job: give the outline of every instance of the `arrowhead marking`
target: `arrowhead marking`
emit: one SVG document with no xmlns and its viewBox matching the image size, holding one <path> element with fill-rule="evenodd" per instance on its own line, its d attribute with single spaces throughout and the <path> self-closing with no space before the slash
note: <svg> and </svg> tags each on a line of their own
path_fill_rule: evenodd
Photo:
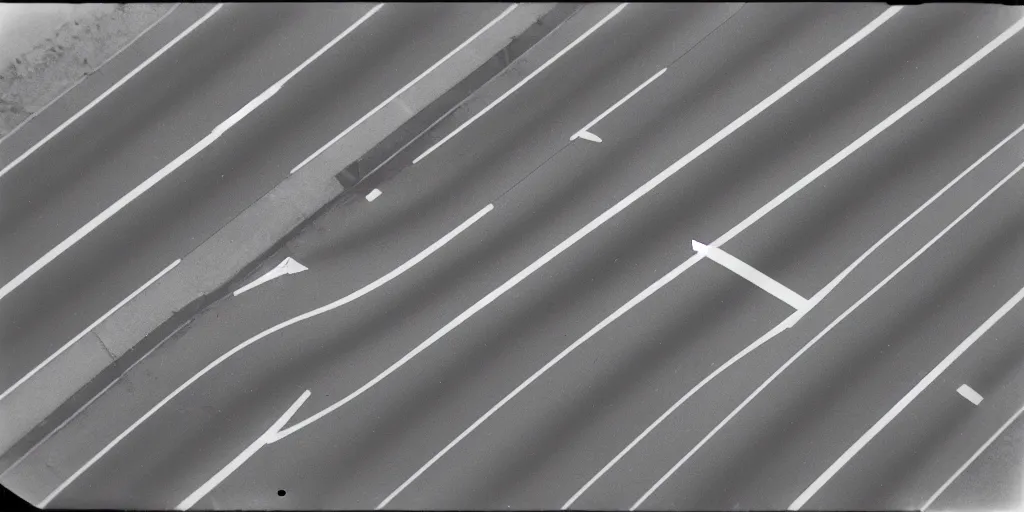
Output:
<svg viewBox="0 0 1024 512">
<path fill-rule="evenodd" d="M 235 291 L 232 295 L 237 296 L 255 287 L 265 283 L 280 276 L 295 274 L 309 269 L 290 257 L 288 257 L 271 270 L 259 278 L 244 286 Z"/>
<path fill-rule="evenodd" d="M 308 270 L 308 268 L 303 265 L 292 258 L 288 257 L 278 266 L 283 268 L 284 272 L 288 274 L 293 274 Z"/>
</svg>

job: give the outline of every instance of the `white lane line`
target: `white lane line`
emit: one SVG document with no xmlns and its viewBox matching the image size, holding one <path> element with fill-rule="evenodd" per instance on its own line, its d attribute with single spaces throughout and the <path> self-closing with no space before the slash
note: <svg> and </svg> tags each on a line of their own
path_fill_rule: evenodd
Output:
<svg viewBox="0 0 1024 512">
<path fill-rule="evenodd" d="M 359 396 L 382 380 L 520 282 L 653 189 L 743 125 L 823 67 L 843 53 L 897 12 L 902 7 L 891 7 L 874 21 L 760 103 L 631 193 L 557 245 L 490 293 L 479 300 L 373 379 L 323 411 L 281 432 L 275 442 L 314 422 Z M 698 260 L 700 256 L 695 256 L 683 263 L 686 268 Z M 768 211 L 763 208 L 754 214 L 763 216 Z M 726 237 L 720 237 L 714 245 L 725 243 Z"/>
<path fill-rule="evenodd" d="M 1018 173 L 1024 166 L 1023 162 L 959 216 L 917 251 L 909 258 L 842 313 L 792 356 L 725 418 L 652 486 L 648 491 L 635 502 L 631 510 L 635 510 L 722 428 L 784 371 L 839 323 L 865 302 L 903 270 L 912 263 L 1004 184 Z M 811 304 L 817 304 L 827 290 L 823 289 L 811 300 Z"/>
<path fill-rule="evenodd" d="M 294 324 L 340 307 L 359 298 L 380 287 L 408 270 L 445 245 L 493 209 L 493 205 L 488 205 L 440 239 L 392 271 L 354 292 L 336 301 L 293 318 L 267 329 L 243 342 L 213 361 L 159 402 L 103 448 L 45 498 L 38 506 L 43 508 L 101 458 L 146 420 L 189 386 L 214 368 L 241 350 L 267 336 Z"/>
<path fill-rule="evenodd" d="M 1024 298 L 1024 288 L 1022 288 L 1005 303 L 951 352 L 923 378 L 881 418 L 852 445 L 822 474 L 789 505 L 788 510 L 798 510 L 824 486 L 827 482 L 896 417 L 969 348 L 979 339 L 996 323 Z"/>
<path fill-rule="evenodd" d="M 115 91 L 197 28 L 221 9 L 224 4 L 217 4 L 213 8 L 130 72 L 43 138 L 37 142 L 21 155 L 0 170 L 0 178 L 53 138 Z M 97 70 L 130 46 L 147 32 L 171 13 L 172 9 L 124 47 L 100 65 Z M 44 107 L 39 113 L 43 112 L 48 107 L 58 100 L 74 87 L 67 90 Z M 17 128 L 0 140 L 2 142 L 15 132 Z M 36 117 L 37 113 L 31 117 Z"/>
<path fill-rule="evenodd" d="M 813 65 L 756 106 L 750 111 L 734 121 L 664 171 L 653 178 L 599 217 L 572 236 L 576 237 L 585 230 L 594 228 L 644 195 L 652 188 L 707 151 L 718 142 L 765 110 L 775 101 L 820 70 L 828 62 L 836 58 L 883 24 L 901 7 L 891 7 L 835 49 L 826 54 Z M 703 257 L 698 254 L 692 256 L 604 319 L 597 325 L 551 360 L 544 367 L 521 384 L 445 447 L 390 494 L 377 508 L 383 508 L 395 497 L 488 418 L 495 413 L 533 381 L 540 377 L 571 351 L 580 346 L 607 326 L 655 292 L 669 283 Z M 741 230 L 731 230 L 715 241 L 714 245 L 722 245 Z M 771 210 L 763 208 L 751 215 L 761 217 Z M 749 216 L 742 224 L 749 225 L 754 223 Z M 437 339 L 432 337 L 423 344 L 431 343 Z M 565 242 L 575 242 L 571 238 Z M 784 200 L 775 203 L 781 204 Z"/>
<path fill-rule="evenodd" d="M 517 4 L 513 4 L 455 48 L 412 80 L 368 112 L 351 125 L 329 141 L 290 170 L 289 175 L 294 173 L 325 151 L 329 147 L 348 134 L 377 112 L 385 107 L 395 99 L 448 60 L 454 55 L 470 44 L 486 31 L 498 23 L 519 6 Z"/>
<path fill-rule="evenodd" d="M 807 305 L 809 301 L 794 291 L 742 261 L 717 247 L 709 247 L 693 239 L 692 246 L 697 253 L 705 256 L 772 295 L 797 310 L 803 310 Z"/>
<path fill-rule="evenodd" d="M 79 414 L 90 406 L 112 387 L 122 381 L 122 378 L 126 375 L 137 365 L 162 346 L 163 342 L 168 338 L 157 343 L 138 359 L 133 362 L 116 378 L 109 383 L 101 390 L 83 404 L 73 413 L 61 422 L 58 426 L 47 433 L 41 440 L 37 442 L 24 454 L 0 474 L 0 481 L 3 481 L 5 475 L 33 454 L 35 450 L 44 444 L 66 426 L 79 416 Z"/>
<path fill-rule="evenodd" d="M 382 193 L 379 189 L 375 188 L 370 193 L 366 195 L 366 199 L 368 202 L 372 202 L 382 194 Z"/>
<path fill-rule="evenodd" d="M 233 296 L 237 296 L 245 292 L 280 276 L 294 274 L 302 272 L 309 269 L 289 256 L 275 267 L 259 278 L 240 288 L 233 293 Z"/>
<path fill-rule="evenodd" d="M 986 449 L 1012 424 L 1024 413 L 1024 404 L 990 437 L 948 480 L 920 507 L 921 512 L 927 510 L 937 499 Z M 1021 492 L 1024 493 L 1024 488 Z"/>
<path fill-rule="evenodd" d="M 416 164 L 436 149 L 459 133 L 470 124 L 488 112 L 498 104 L 535 77 L 602 26 L 624 9 L 629 3 L 622 3 L 585 32 L 527 76 L 480 111 L 414 159 L 412 163 Z"/>
<path fill-rule="evenodd" d="M 957 390 L 959 394 L 976 406 L 980 404 L 983 400 L 983 397 L 972 388 L 966 384 L 962 384 Z"/>
<path fill-rule="evenodd" d="M 730 359 L 685 394 L 633 440 L 583 486 L 562 506 L 563 510 L 568 509 L 587 490 L 658 426 L 695 393 L 720 373 L 775 336 L 785 328 L 791 326 L 826 296 L 870 255 L 925 209 L 943 195 L 964 177 L 971 172 L 1000 148 L 1024 130 L 1024 124 L 1022 124 L 923 203 L 913 212 L 890 230 L 849 265 L 812 298 L 805 310 L 796 312 L 770 331 Z"/>
<path fill-rule="evenodd" d="M 684 272 L 690 265 L 684 263 L 650 285 L 592 328 L 540 368 L 482 415 L 447 445 L 437 453 L 376 506 L 377 510 L 384 508 L 399 494 L 411 484 L 440 459 L 505 405 L 560 361 L 607 326 L 652 295 Z"/>
<path fill-rule="evenodd" d="M 385 507 L 390 501 L 493 414 L 559 361 L 615 320 L 627 312 L 696 263 L 704 255 L 698 254 L 689 258 L 607 317 L 522 383 L 439 452 L 378 505 L 378 509 Z M 656 182 L 660 177 L 662 181 L 714 145 L 707 143 L 713 140 L 717 142 L 765 109 L 810 76 L 824 65 L 837 57 L 873 31 L 893 15 L 901 9 L 897 7 L 889 9 L 860 31 L 795 78 L 774 94 L 757 105 L 754 110 L 745 114 L 689 154 L 684 157 L 622 201 L 628 200 L 635 195 L 653 182 L 655 187 L 660 181 Z M 756 219 L 750 219 L 756 215 L 758 219 L 772 209 L 762 208 L 739 225 L 750 226 Z M 732 230 L 715 241 L 714 245 L 722 245 L 729 239 L 743 230 Z M 785 322 L 780 326 L 781 330 L 792 323 Z M 785 198 L 791 197 L 796 190 L 792 190 Z M 780 204 L 786 200 L 782 199 L 774 204 Z"/>
<path fill-rule="evenodd" d="M 1024 18 L 1005 31 L 999 36 L 948 73 L 939 80 L 891 115 L 844 150 L 822 165 L 826 170 L 872 139 L 928 99 L 1005 42 L 1024 27 Z M 803 179 L 812 180 L 818 176 L 813 173 Z"/>
<path fill-rule="evenodd" d="M 305 67 L 354 30 L 381 8 L 384 4 L 378 4 L 298 67 L 258 96 L 201 140 L 184 153 L 122 197 L 59 244 L 33 263 L 0 289 L 0 299 L 3 298 L 52 261 L 103 223 L 211 144 L 232 126 L 280 90 L 284 84 L 294 76 L 297 71 Z"/>
<path fill-rule="evenodd" d="M 302 394 L 270 427 L 242 452 L 228 464 L 198 488 L 177 506 L 175 510 L 188 510 L 217 486 L 260 449 L 267 444 L 268 440 L 296 413 L 298 409 L 308 398 L 311 394 L 309 390 L 305 390 Z"/>
<path fill-rule="evenodd" d="M 635 95 L 667 71 L 667 68 L 663 68 L 610 107 L 589 123 L 586 125 L 570 138 L 571 141 L 580 138 L 600 143 L 601 139 L 589 131 L 592 127 Z"/>
<path fill-rule="evenodd" d="M 69 348 L 124 305 L 180 263 L 180 259 L 173 262 L 129 295 L 122 300 L 78 334 L 26 374 L 6 390 L 0 394 L 0 400 L 2 400 L 62 353 Z"/>
<path fill-rule="evenodd" d="M 640 442 L 655 429 L 677 409 L 691 397 L 720 374 L 738 361 L 757 348 L 772 339 L 790 326 L 800 312 L 794 312 L 788 318 L 771 329 L 754 342 L 732 357 L 708 375 L 678 400 L 646 428 L 600 470 L 562 505 L 561 510 L 565 510 L 572 506 L 592 485 L 606 473 Z"/>
</svg>

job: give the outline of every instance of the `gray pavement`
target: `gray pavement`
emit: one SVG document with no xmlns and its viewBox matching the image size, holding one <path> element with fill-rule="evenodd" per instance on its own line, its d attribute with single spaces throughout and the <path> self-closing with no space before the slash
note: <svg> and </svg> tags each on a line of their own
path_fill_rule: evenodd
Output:
<svg viewBox="0 0 1024 512">
<path fill-rule="evenodd" d="M 502 10 L 501 4 L 434 4 L 382 10 L 296 76 L 284 89 L 225 135 L 4 298 L 0 322 L 5 341 L 0 384 L 4 389 L 174 260 L 185 255 L 286 177 L 292 168 L 482 27 Z M 139 183 L 171 161 L 266 88 L 291 71 L 366 12 L 371 5 L 262 4 L 258 6 L 229 5 L 53 141 L 4 176 L 0 234 L 5 282 Z"/>
<path fill-rule="evenodd" d="M 788 81 L 880 14 L 886 6 L 870 4 L 633 4 L 530 82 L 416 165 L 386 167 L 322 215 L 253 273 L 253 279 L 290 255 L 310 269 L 213 304 L 2 477 L 33 502 L 48 494 L 139 417 L 214 358 L 263 330 L 349 294 L 401 265 L 488 204 L 495 209 L 424 261 L 352 303 L 269 335 L 203 377 L 117 445 L 52 502 L 55 507 L 172 508 L 246 448 L 304 391 L 313 393 L 288 424 L 306 419 L 361 386 L 495 289 Z M 909 7 L 755 119 L 446 334 L 403 367 L 342 408 L 257 453 L 196 504 L 196 508 L 371 509 L 498 401 L 614 310 L 692 255 L 691 239 L 710 243 L 899 108 L 1016 21 L 1005 8 L 958 5 Z M 1021 178 L 1013 179 L 827 336 L 722 429 L 643 506 L 656 509 L 783 509 L 845 449 L 973 329 L 1022 286 Z M 669 406 L 711 371 L 788 316 L 794 309 L 706 257 L 569 355 L 458 444 L 388 505 L 399 509 L 556 509 Z M 722 247 L 807 298 L 1024 120 L 1023 41 L 1019 35 L 886 131 Z M 809 502 L 808 508 L 882 509 L 919 507 L 1023 402 L 1019 315 L 1009 315 Z M 795 326 L 720 375 L 609 471 L 574 506 L 588 509 L 626 509 L 790 356 L 1024 160 L 1019 136 L 898 233 Z M 611 11 L 614 4 L 586 6 L 406 152 L 414 157 L 467 120 Z M 604 141 L 569 140 L 573 134 L 651 75 L 667 66 L 665 74 L 590 129 Z M 246 146 L 245 163 L 270 158 L 283 141 Z M 963 381 L 987 397 L 977 408 L 954 392 Z M 207 162 L 242 149 L 227 139 Z M 374 187 L 383 193 L 371 203 L 361 196 Z M 257 115 L 253 132 L 273 128 Z"/>
</svg>

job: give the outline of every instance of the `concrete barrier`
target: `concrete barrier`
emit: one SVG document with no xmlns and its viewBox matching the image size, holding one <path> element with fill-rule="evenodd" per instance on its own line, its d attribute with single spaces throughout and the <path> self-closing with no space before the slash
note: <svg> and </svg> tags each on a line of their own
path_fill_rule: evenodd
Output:
<svg viewBox="0 0 1024 512">
<path fill-rule="evenodd" d="M 435 119 L 451 111 L 481 85 L 510 63 L 509 51 L 521 53 L 575 11 L 552 3 L 523 4 L 463 49 L 242 212 L 183 259 L 181 263 L 94 328 L 95 329 L 0 402 L 0 450 L 3 470 L 126 370 L 135 361 L 188 322 L 199 310 L 228 293 L 233 282 L 259 266 L 260 260 L 277 249 L 289 234 L 300 228 L 346 189 L 335 176 L 365 156 L 386 161 L 388 151 L 396 151 L 435 124 Z M 490 65 L 487 72 L 473 73 Z"/>
</svg>

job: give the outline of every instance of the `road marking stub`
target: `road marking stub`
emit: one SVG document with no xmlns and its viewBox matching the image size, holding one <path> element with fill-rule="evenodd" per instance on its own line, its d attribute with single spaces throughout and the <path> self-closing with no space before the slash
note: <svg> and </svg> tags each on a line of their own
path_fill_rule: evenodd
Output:
<svg viewBox="0 0 1024 512">
<path fill-rule="evenodd" d="M 601 143 L 603 140 L 596 135 L 586 130 L 575 133 L 570 140 L 574 140 L 577 138 L 579 138 L 597 143 Z"/>
<path fill-rule="evenodd" d="M 794 291 L 716 246 L 707 246 L 693 239 L 692 246 L 696 252 L 705 256 L 761 288 L 796 309 L 801 310 L 807 306 L 808 301 Z"/>
<path fill-rule="evenodd" d="M 976 406 L 982 403 L 983 397 L 972 388 L 966 384 L 962 384 L 957 390 L 959 394 Z"/>
<path fill-rule="evenodd" d="M 375 188 L 371 192 L 366 195 L 366 199 L 368 202 L 372 202 L 382 194 L 380 190 Z"/>
</svg>

